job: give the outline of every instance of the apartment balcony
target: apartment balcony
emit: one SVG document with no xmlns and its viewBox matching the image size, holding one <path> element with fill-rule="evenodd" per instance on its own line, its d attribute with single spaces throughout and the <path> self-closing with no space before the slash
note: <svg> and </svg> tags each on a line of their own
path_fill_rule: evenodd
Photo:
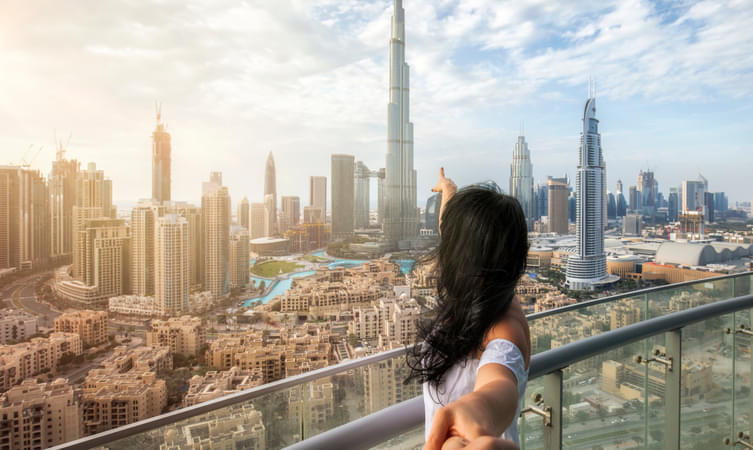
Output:
<svg viewBox="0 0 753 450">
<path fill-rule="evenodd" d="M 753 448 L 749 435 L 753 432 L 753 360 L 750 355 L 753 318 L 753 272 L 643 290 L 590 301 L 529 316 L 534 352 L 530 367 L 530 379 L 519 423 L 522 449 L 592 448 L 597 449 L 659 448 L 680 449 Z M 112 449 L 208 448 L 213 442 L 225 446 L 228 436 L 249 448 L 422 448 L 424 431 L 423 401 L 419 385 L 402 385 L 407 372 L 404 362 L 405 349 L 397 349 L 298 375 L 125 426 L 55 447 L 70 449 L 101 447 Z"/>
</svg>

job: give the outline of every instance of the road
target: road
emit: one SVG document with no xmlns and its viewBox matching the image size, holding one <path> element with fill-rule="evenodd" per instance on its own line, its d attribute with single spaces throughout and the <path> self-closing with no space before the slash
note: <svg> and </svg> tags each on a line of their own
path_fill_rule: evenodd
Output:
<svg viewBox="0 0 753 450">
<path fill-rule="evenodd" d="M 52 328 L 54 320 L 62 312 L 52 309 L 47 305 L 37 301 L 35 290 L 36 284 L 45 277 L 49 276 L 49 272 L 41 274 L 33 275 L 17 281 L 4 288 L 1 296 L 16 309 L 23 310 L 37 316 L 39 325 L 43 327 Z"/>
</svg>

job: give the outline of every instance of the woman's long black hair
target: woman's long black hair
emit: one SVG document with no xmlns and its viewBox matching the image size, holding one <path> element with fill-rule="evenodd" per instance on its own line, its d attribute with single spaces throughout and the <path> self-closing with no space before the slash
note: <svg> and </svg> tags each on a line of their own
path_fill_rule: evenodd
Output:
<svg viewBox="0 0 753 450">
<path fill-rule="evenodd" d="M 416 378 L 436 386 L 441 383 L 444 375 L 453 365 L 472 356 L 475 351 L 482 350 L 482 341 L 487 331 L 503 317 L 514 297 L 515 286 L 525 270 L 528 249 L 527 226 L 522 208 L 515 198 L 485 188 L 472 187 L 459 190 L 446 204 L 441 221 L 441 240 L 434 254 L 438 285 L 438 301 L 435 318 L 419 327 L 418 342 L 408 356 L 411 373 L 407 381 Z"/>
</svg>

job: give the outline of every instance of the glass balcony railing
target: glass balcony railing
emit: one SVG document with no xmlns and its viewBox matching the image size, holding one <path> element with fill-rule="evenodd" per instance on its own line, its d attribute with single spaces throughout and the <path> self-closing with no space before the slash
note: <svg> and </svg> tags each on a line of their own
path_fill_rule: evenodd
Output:
<svg viewBox="0 0 753 450">
<path fill-rule="evenodd" d="M 738 440 L 737 433 L 749 434 L 751 376 L 750 335 L 739 326 L 750 327 L 753 308 L 752 272 L 644 290 L 582 303 L 529 316 L 535 353 L 531 365 L 531 378 L 523 407 L 538 411 L 552 411 L 546 419 L 530 411 L 519 418 L 523 449 L 561 448 L 719 448 L 723 439 Z M 289 446 L 311 448 L 421 448 L 423 444 L 423 403 L 419 384 L 402 384 L 407 373 L 403 348 L 299 375 L 65 444 L 57 448 L 160 449 L 206 448 L 241 443 L 243 448 L 279 448 Z"/>
</svg>

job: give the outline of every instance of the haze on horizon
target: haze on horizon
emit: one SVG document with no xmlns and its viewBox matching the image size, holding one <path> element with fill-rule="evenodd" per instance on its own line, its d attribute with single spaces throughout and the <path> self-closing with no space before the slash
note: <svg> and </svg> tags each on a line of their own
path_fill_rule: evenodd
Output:
<svg viewBox="0 0 753 450">
<path fill-rule="evenodd" d="M 113 180 L 115 203 L 132 202 L 151 194 L 151 134 L 155 124 L 154 102 L 159 100 L 172 140 L 173 199 L 196 201 L 210 170 L 220 170 L 234 202 L 246 195 L 251 202 L 262 200 L 264 163 L 269 150 L 275 154 L 279 195 L 297 195 L 308 202 L 308 175 L 328 176 L 331 153 L 350 153 L 373 169 L 385 166 L 389 22 L 392 1 L 286 0 L 271 2 L 192 1 L 67 3 L 11 0 L 0 7 L 0 138 L 1 164 L 18 162 L 30 144 L 45 147 L 32 166 L 47 174 L 55 155 L 53 133 L 63 140 L 72 135 L 67 154 L 83 163 L 94 162 Z M 535 180 L 575 173 L 581 115 L 589 75 L 598 81 L 597 114 L 601 122 L 609 191 L 620 177 L 626 189 L 635 182 L 639 169 L 653 168 L 662 193 L 701 172 L 709 181 L 710 191 L 726 191 L 732 204 L 752 200 L 753 84 L 753 3 L 613 1 L 549 2 L 525 1 L 501 4 L 493 0 L 405 0 L 408 63 L 411 67 L 411 98 L 419 203 L 425 200 L 441 165 L 460 185 L 490 178 L 507 188 L 512 150 L 522 120 L 532 156 Z"/>
</svg>

